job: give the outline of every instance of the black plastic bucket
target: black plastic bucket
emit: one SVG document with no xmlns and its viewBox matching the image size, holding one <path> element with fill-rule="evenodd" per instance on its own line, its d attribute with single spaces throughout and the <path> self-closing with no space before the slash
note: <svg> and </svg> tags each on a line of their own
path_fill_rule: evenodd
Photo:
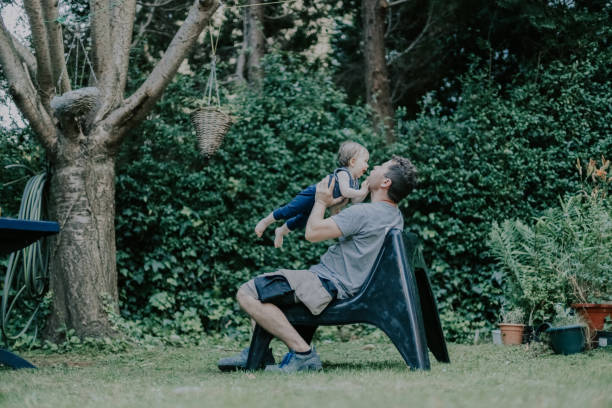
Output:
<svg viewBox="0 0 612 408">
<path fill-rule="evenodd" d="M 571 326 L 567 326 L 553 327 L 546 330 L 546 332 L 550 338 L 550 345 L 555 353 L 567 355 L 582 352 L 585 348 L 585 327 L 581 325 L 573 325 Z"/>
</svg>

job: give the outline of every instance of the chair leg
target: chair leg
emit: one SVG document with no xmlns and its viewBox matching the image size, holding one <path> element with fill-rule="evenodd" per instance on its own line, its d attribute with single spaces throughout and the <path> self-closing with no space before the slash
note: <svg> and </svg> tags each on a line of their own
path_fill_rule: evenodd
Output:
<svg viewBox="0 0 612 408">
<path fill-rule="evenodd" d="M 304 339 L 306 343 L 311 344 L 313 338 L 316 330 L 318 326 L 317 326 L 294 325 L 295 328 L 301 336 Z"/>
<path fill-rule="evenodd" d="M 265 368 L 264 365 L 264 356 L 268 348 L 273 336 L 260 326 L 261 325 L 256 324 L 252 337 L 246 367 L 247 370 L 256 370 Z"/>
<path fill-rule="evenodd" d="M 0 364 L 5 365 L 14 369 L 29 368 L 37 368 L 26 360 L 11 352 L 7 350 L 0 349 Z"/>
<path fill-rule="evenodd" d="M 428 347 L 439 362 L 450 363 L 450 360 L 438 312 L 437 304 L 428 278 L 424 269 L 416 269 L 415 272 L 418 288 Z"/>
<path fill-rule="evenodd" d="M 390 339 L 394 344 L 408 366 L 412 369 L 417 369 L 430 370 L 430 364 L 427 346 L 423 336 L 416 333 L 411 329 L 409 324 L 402 324 L 392 318 L 392 321 L 380 322 L 376 324 Z"/>
</svg>

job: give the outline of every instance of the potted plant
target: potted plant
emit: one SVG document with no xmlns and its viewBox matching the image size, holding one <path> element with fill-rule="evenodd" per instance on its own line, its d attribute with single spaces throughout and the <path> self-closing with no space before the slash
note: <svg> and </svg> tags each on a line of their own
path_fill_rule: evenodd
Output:
<svg viewBox="0 0 612 408">
<path fill-rule="evenodd" d="M 558 305 L 556 308 L 557 313 L 553 322 L 552 327 L 546 323 L 548 327 L 545 332 L 548 336 L 548 342 L 555 353 L 567 355 L 581 352 L 587 347 L 588 329 L 581 316 L 571 309 Z"/>
<path fill-rule="evenodd" d="M 562 239 L 571 247 L 572 257 L 567 259 L 562 271 L 571 288 L 570 299 L 575 310 L 580 313 L 593 331 L 603 329 L 605 317 L 612 316 L 612 240 L 612 204 L 608 196 L 609 187 L 612 182 L 612 177 L 608 177 L 610 162 L 602 156 L 600 166 L 591 158 L 584 173 L 579 159 L 576 164 L 582 183 L 583 188 L 579 195 L 572 197 L 561 206 L 565 220 L 562 229 L 556 229 Z"/>
<path fill-rule="evenodd" d="M 525 328 L 524 319 L 525 313 L 519 308 L 515 307 L 508 310 L 502 310 L 501 317 L 502 321 L 499 325 L 503 344 L 508 345 L 519 345 L 523 343 L 523 336 Z"/>
<path fill-rule="evenodd" d="M 584 174 L 579 160 L 577 166 L 582 182 L 582 188 L 577 194 L 571 195 L 560 201 L 560 206 L 547 209 L 531 226 L 518 220 L 506 220 L 500 224 L 494 222 L 489 237 L 489 246 L 503 273 L 504 295 L 512 298 L 513 302 L 529 312 L 529 323 L 551 321 L 555 316 L 554 303 L 570 304 L 581 314 L 587 315 L 593 309 L 602 314 L 585 318 L 593 330 L 601 329 L 604 318 L 612 312 L 612 204 L 607 194 L 612 178 L 606 175 L 610 162 L 602 157 L 601 166 L 591 159 Z"/>
<path fill-rule="evenodd" d="M 609 316 L 605 318 L 604 323 L 603 330 L 598 330 L 597 334 L 598 340 L 598 346 L 603 347 L 612 346 L 612 318 Z"/>
<path fill-rule="evenodd" d="M 567 284 L 558 278 L 553 262 L 555 254 L 548 250 L 552 238 L 545 233 L 547 229 L 544 218 L 539 218 L 533 226 L 528 225 L 519 220 L 505 220 L 500 224 L 493 222 L 488 242 L 492 254 L 498 262 L 499 272 L 504 295 L 504 301 L 525 311 L 527 315 L 526 321 L 530 327 L 536 322 L 551 321 L 554 316 L 554 303 L 566 303 Z"/>
</svg>

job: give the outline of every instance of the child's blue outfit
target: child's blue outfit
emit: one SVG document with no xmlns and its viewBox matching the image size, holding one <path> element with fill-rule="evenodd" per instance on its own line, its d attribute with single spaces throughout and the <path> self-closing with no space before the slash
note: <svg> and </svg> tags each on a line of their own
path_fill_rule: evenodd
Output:
<svg viewBox="0 0 612 408">
<path fill-rule="evenodd" d="M 286 205 L 277 209 L 273 213 L 274 220 L 287 220 L 286 223 L 289 230 L 301 229 L 305 227 L 315 201 L 316 183 L 303 190 L 290 202 Z M 332 175 L 335 180 L 335 184 L 333 193 L 333 197 L 337 198 L 341 196 L 337 175 L 338 171 L 344 171 L 348 173 L 349 177 L 349 184 L 352 189 L 360 189 L 359 181 L 351 175 L 350 171 L 346 167 L 336 168 Z"/>
</svg>

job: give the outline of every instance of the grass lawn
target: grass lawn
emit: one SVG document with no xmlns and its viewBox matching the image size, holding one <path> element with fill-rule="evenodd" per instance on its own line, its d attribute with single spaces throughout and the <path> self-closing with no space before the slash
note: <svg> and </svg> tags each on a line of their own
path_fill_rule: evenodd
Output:
<svg viewBox="0 0 612 408">
<path fill-rule="evenodd" d="M 323 361 L 324 373 L 305 373 L 289 376 L 259 372 L 220 373 L 215 365 L 218 358 L 239 351 L 239 347 L 213 345 L 183 348 L 134 349 L 123 353 L 89 353 L 47 354 L 40 352 L 20 353 L 38 366 L 39 370 L 17 370 L 0 369 L 0 407 L 147 407 L 349 407 L 466 407 L 470 408 L 533 407 L 612 407 L 612 347 L 569 356 L 546 354 L 520 346 L 507 347 L 488 345 L 449 345 L 451 365 L 432 362 L 431 372 L 408 371 L 399 354 L 390 343 L 371 335 L 362 339 L 345 342 L 318 342 L 317 347 Z M 279 358 L 284 351 L 280 343 L 274 343 L 275 354 Z"/>
</svg>

